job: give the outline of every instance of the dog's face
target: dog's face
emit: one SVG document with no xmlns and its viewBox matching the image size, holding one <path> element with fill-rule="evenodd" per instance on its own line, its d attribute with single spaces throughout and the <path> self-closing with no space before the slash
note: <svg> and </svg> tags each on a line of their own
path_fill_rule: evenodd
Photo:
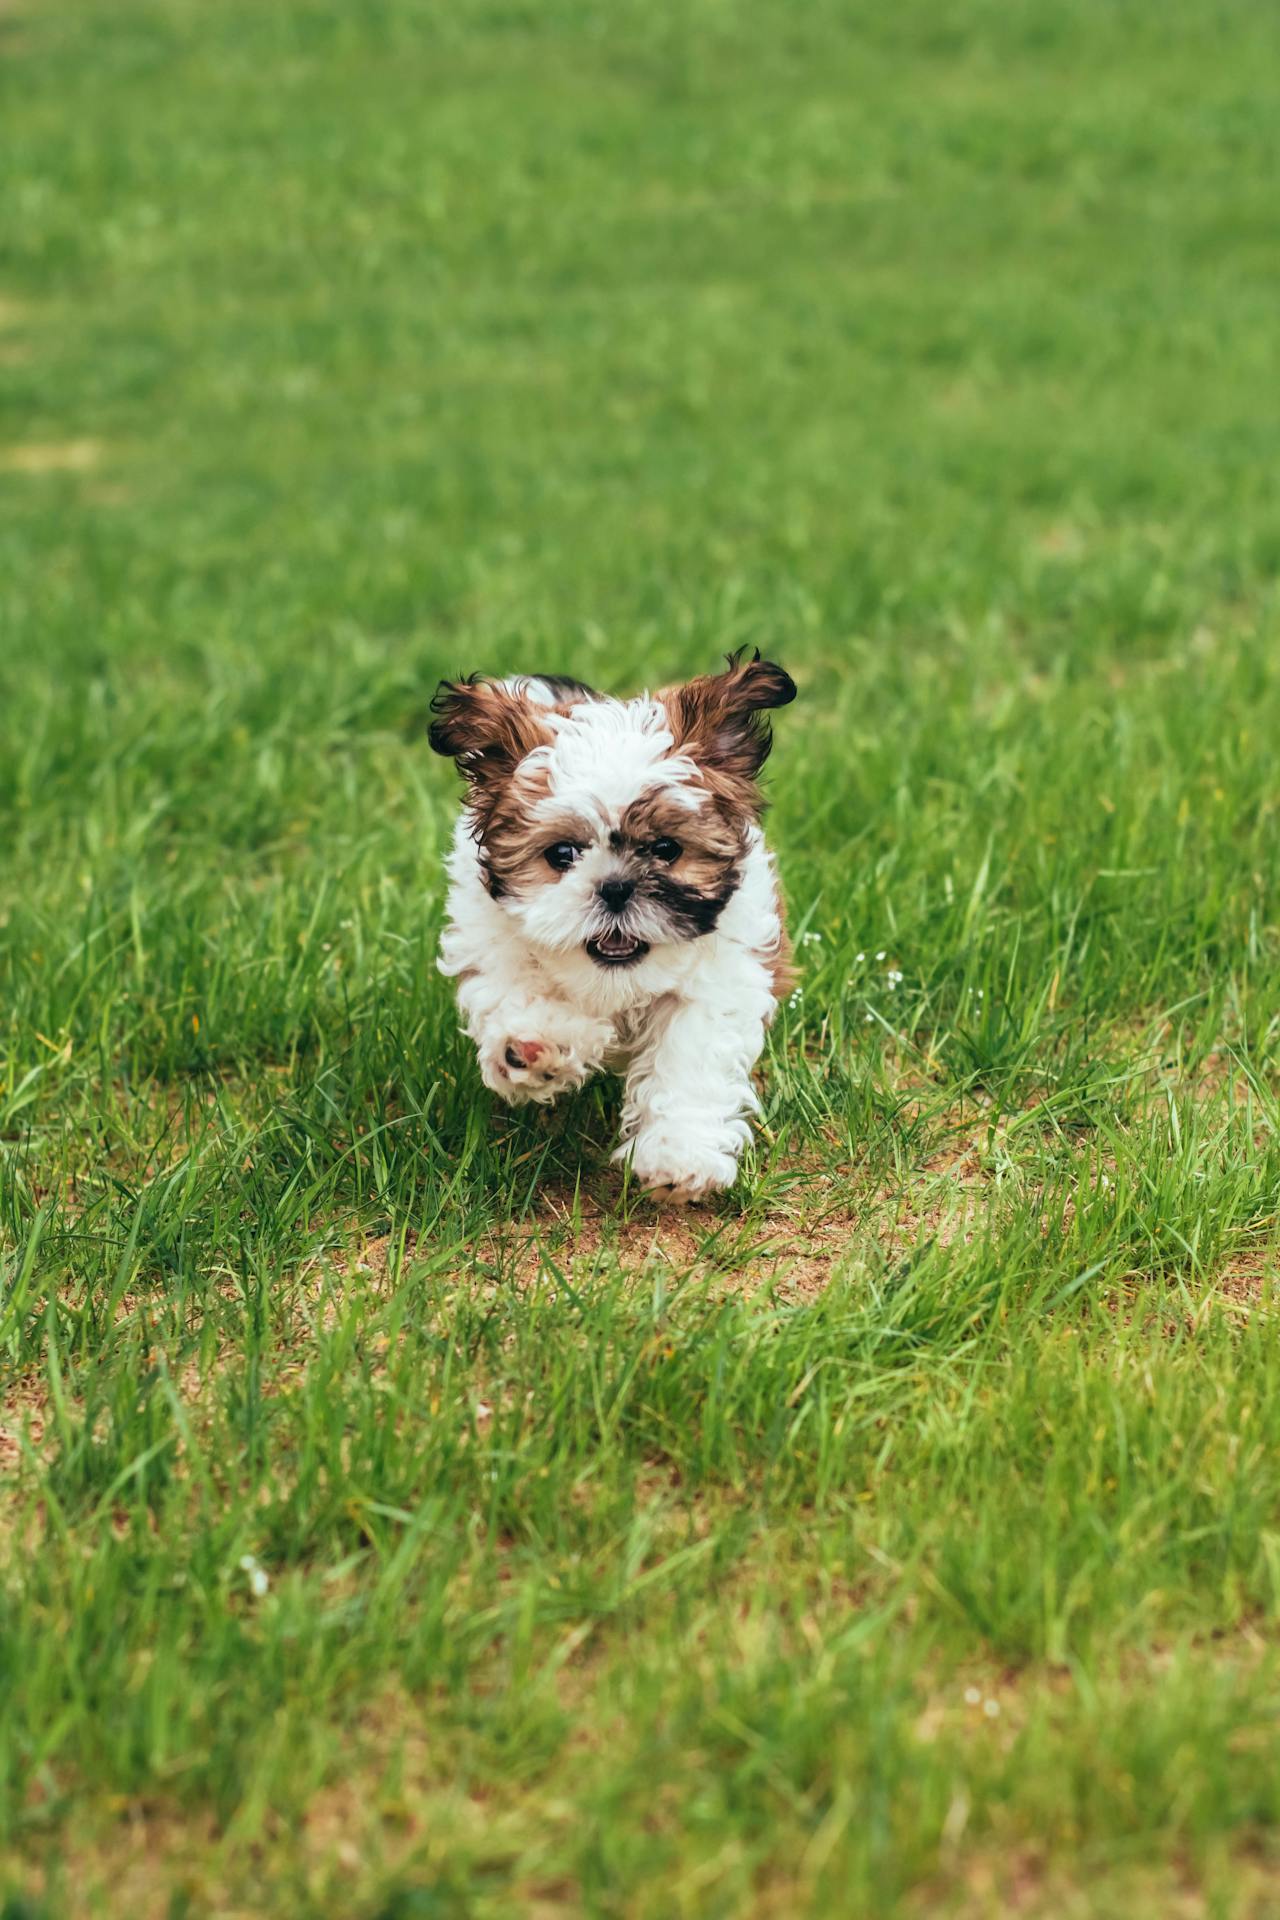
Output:
<svg viewBox="0 0 1280 1920">
<path fill-rule="evenodd" d="M 605 699 L 572 682 L 548 679 L 443 683 L 436 697 L 430 745 L 455 759 L 470 786 L 468 805 L 487 891 L 532 943 L 561 954 L 580 948 L 599 969 L 637 968 L 651 951 L 711 933 L 738 886 L 741 861 L 762 806 L 755 780 L 772 744 L 766 710 L 790 703 L 796 690 L 788 674 L 769 661 L 732 657 L 727 671 L 628 702 Z"/>
</svg>

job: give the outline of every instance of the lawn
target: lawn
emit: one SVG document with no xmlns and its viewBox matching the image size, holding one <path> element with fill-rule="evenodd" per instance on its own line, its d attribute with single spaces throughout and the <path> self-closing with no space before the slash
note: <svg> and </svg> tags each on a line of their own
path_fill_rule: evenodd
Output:
<svg viewBox="0 0 1280 1920">
<path fill-rule="evenodd" d="M 843 1917 L 1272 1915 L 1280 1902 L 1280 595 L 1280 21 L 1256 0 L 843 0 L 4 0 L 0 33 L 0 1906 L 3 1920 Z M 706 670 L 743 643 L 782 659 L 801 695 L 777 720 L 769 814 L 804 979 L 772 1031 L 756 1145 L 732 1196 L 681 1216 L 658 1213 L 607 1162 L 618 1089 L 602 1082 L 552 1114 L 492 1108 L 433 962 L 457 780 L 424 739 L 437 678 L 463 670 L 561 670 L 621 692 Z"/>
</svg>

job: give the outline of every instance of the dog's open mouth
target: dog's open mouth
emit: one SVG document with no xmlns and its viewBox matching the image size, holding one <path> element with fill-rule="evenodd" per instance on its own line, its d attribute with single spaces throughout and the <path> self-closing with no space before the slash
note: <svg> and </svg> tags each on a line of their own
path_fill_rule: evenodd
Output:
<svg viewBox="0 0 1280 1920">
<path fill-rule="evenodd" d="M 596 963 L 608 967 L 623 967 L 636 963 L 649 951 L 649 944 L 615 928 L 586 942 L 586 950 Z"/>
</svg>

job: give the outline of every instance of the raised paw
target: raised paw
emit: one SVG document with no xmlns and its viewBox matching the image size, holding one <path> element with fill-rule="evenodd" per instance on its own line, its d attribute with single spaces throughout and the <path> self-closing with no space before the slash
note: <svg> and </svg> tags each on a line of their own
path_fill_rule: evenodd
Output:
<svg viewBox="0 0 1280 1920">
<path fill-rule="evenodd" d="M 574 1049 L 551 1041 L 533 1038 L 504 1037 L 486 1053 L 481 1054 L 482 1077 L 490 1088 L 511 1104 L 528 1102 L 549 1103 L 565 1092 L 581 1085 L 592 1069 L 591 1063 L 583 1061 Z"/>
</svg>

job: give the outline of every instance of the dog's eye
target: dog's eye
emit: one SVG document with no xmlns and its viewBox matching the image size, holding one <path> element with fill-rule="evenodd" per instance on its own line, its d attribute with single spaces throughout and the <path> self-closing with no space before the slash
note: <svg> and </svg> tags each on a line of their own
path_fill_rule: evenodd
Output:
<svg viewBox="0 0 1280 1920">
<path fill-rule="evenodd" d="M 574 843 L 563 841 L 553 844 L 545 850 L 544 857 L 548 865 L 555 871 L 562 872 L 570 868 L 578 858 L 582 849 Z"/>
<path fill-rule="evenodd" d="M 667 864 L 674 863 L 679 857 L 683 849 L 678 841 L 668 837 L 662 837 L 653 842 L 650 850 L 655 858 Z"/>
</svg>

